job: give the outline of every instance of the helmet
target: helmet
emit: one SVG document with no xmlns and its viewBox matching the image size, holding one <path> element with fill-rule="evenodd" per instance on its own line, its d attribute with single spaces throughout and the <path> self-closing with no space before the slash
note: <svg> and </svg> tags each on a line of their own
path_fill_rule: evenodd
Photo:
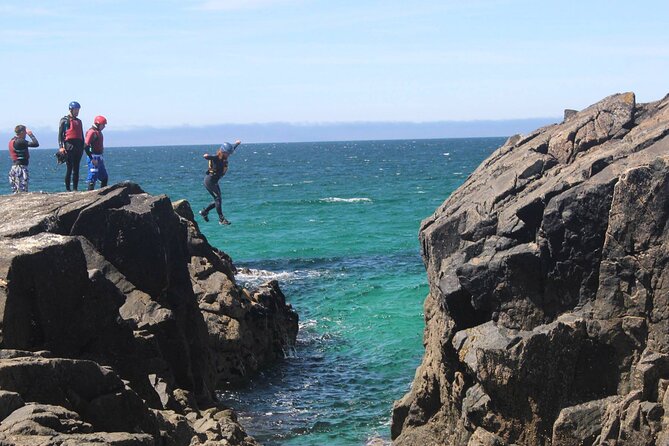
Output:
<svg viewBox="0 0 669 446">
<path fill-rule="evenodd" d="M 223 143 L 220 149 L 224 152 L 230 154 L 231 154 L 235 151 L 235 147 L 231 144 L 227 142 Z"/>
<path fill-rule="evenodd" d="M 107 124 L 107 120 L 104 116 L 100 115 L 99 115 L 94 118 L 94 124 L 97 125 L 103 124 L 105 125 Z"/>
<path fill-rule="evenodd" d="M 81 107 L 79 103 L 75 101 L 73 101 L 69 103 L 69 109 L 80 109 Z"/>
<path fill-rule="evenodd" d="M 64 151 L 60 151 L 60 150 L 55 153 L 56 161 L 57 159 L 57 164 L 62 164 L 66 162 L 67 160 L 67 153 Z"/>
</svg>

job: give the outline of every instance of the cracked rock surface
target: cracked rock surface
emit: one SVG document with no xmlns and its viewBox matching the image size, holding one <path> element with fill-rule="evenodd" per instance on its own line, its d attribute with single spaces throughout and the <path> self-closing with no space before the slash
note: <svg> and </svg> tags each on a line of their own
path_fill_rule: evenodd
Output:
<svg viewBox="0 0 669 446">
<path fill-rule="evenodd" d="M 275 281 L 254 290 L 244 289 L 235 282 L 232 259 L 209 244 L 195 222 L 189 204 L 147 194 L 135 183 L 123 183 L 89 192 L 49 194 L 31 193 L 0 197 L 0 425 L 0 444 L 74 445 L 79 444 L 140 445 L 180 445 L 221 444 L 250 446 L 257 443 L 243 431 L 232 411 L 217 404 L 215 392 L 222 385 L 240 383 L 279 359 L 294 346 L 298 319 Z"/>
<path fill-rule="evenodd" d="M 637 104 L 633 93 L 615 94 L 579 112 L 568 114 L 564 122 L 509 138 L 421 226 L 419 237 L 430 288 L 425 304 L 425 353 L 410 390 L 393 408 L 392 435 L 395 445 L 505 445 L 642 445 L 669 444 L 669 225 L 669 96 L 653 103 Z"/>
</svg>

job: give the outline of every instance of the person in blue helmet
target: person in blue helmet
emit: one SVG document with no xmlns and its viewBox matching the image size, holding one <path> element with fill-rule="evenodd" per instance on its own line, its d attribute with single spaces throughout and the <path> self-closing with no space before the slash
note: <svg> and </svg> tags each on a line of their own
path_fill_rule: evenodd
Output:
<svg viewBox="0 0 669 446">
<path fill-rule="evenodd" d="M 221 207 L 221 191 L 218 183 L 221 177 L 225 175 L 228 169 L 228 158 L 237 148 L 242 143 L 239 139 L 233 144 L 226 142 L 218 149 L 215 155 L 210 155 L 206 153 L 202 156 L 210 163 L 204 179 L 204 185 L 206 189 L 213 197 L 213 202 L 199 212 L 203 219 L 207 222 L 209 221 L 208 214 L 215 207 L 219 218 L 219 224 L 224 225 L 232 224 L 224 217 Z"/>
<path fill-rule="evenodd" d="M 65 187 L 67 191 L 71 191 L 71 181 L 74 191 L 78 190 L 80 163 L 84 149 L 84 135 L 82 123 L 78 116 L 81 107 L 78 102 L 72 101 L 69 105 L 69 114 L 63 117 L 59 122 L 58 139 L 58 145 L 61 156 L 64 155 L 67 167 L 65 178 Z"/>
</svg>

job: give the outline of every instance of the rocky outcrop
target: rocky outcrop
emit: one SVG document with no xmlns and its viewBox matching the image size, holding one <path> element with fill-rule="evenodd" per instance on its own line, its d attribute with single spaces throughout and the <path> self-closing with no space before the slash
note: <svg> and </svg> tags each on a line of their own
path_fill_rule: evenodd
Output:
<svg viewBox="0 0 669 446">
<path fill-rule="evenodd" d="M 0 444 L 120 444 L 183 445 L 209 443 L 239 445 L 256 444 L 239 426 L 233 412 L 216 405 L 215 389 L 224 384 L 243 381 L 291 349 L 297 333 L 297 317 L 275 282 L 255 290 L 246 290 L 235 283 L 233 262 L 226 254 L 210 246 L 195 222 L 188 202 L 172 203 L 167 196 L 150 196 L 130 182 L 94 191 L 74 194 L 26 194 L 0 197 L 0 435 Z"/>
<path fill-rule="evenodd" d="M 297 333 L 298 321 L 296 312 L 291 311 L 276 281 L 271 281 L 254 290 L 245 289 L 237 285 L 234 279 L 234 267 L 229 256 L 221 251 L 211 247 L 199 231 L 188 202 L 175 202 L 175 209 L 187 226 L 188 232 L 188 249 L 191 257 L 188 266 L 192 286 L 207 327 L 209 348 L 213 353 L 213 372 L 218 382 L 237 383 L 246 380 L 264 365 L 291 354 Z"/>
<path fill-rule="evenodd" d="M 435 444 L 602 445 L 642 445 L 669 444 L 669 272 L 669 97 L 649 104 L 637 104 L 632 93 L 613 95 L 582 111 L 565 113 L 565 121 L 509 140 L 491 156 L 421 225 L 420 242 L 431 290 L 425 302 L 425 354 L 409 392 L 393 408 L 392 433 L 395 445 Z"/>
</svg>

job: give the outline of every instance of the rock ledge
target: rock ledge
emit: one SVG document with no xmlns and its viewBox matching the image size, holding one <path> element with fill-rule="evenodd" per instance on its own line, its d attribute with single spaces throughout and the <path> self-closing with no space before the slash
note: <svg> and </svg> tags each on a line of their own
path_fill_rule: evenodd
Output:
<svg viewBox="0 0 669 446">
<path fill-rule="evenodd" d="M 187 201 L 172 203 L 167 196 L 150 196 L 134 183 L 122 183 L 92 192 L 48 194 L 30 193 L 0 198 L 0 444 L 77 445 L 81 444 L 142 445 L 257 444 L 240 427 L 233 412 L 216 404 L 215 389 L 245 381 L 261 368 L 284 357 L 284 352 L 293 348 L 297 331 L 297 316 L 274 281 L 256 290 L 244 289 L 234 282 L 234 265 L 226 254 L 210 246 L 199 230 Z"/>
</svg>

